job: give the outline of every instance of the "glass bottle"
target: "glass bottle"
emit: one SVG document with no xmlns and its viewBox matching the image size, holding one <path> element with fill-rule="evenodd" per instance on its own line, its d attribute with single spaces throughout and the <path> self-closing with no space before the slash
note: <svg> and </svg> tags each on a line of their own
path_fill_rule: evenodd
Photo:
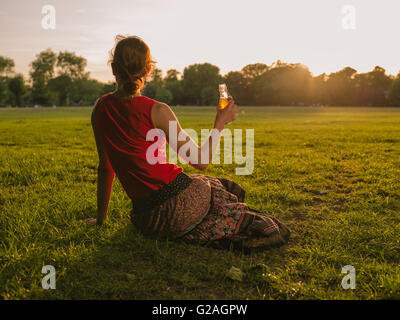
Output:
<svg viewBox="0 0 400 320">
<path fill-rule="evenodd" d="M 220 93 L 219 102 L 219 108 L 222 109 L 226 108 L 229 103 L 228 96 L 228 92 L 226 84 L 220 84 L 219 87 L 219 95 Z"/>
</svg>

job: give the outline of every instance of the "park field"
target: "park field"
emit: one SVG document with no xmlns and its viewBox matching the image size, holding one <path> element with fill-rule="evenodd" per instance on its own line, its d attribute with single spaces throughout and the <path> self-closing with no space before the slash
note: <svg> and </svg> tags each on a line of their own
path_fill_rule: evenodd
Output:
<svg viewBox="0 0 400 320">
<path fill-rule="evenodd" d="M 232 250 L 225 251 L 171 241 L 159 241 L 145 238 L 132 227 L 129 219 L 130 201 L 116 179 L 110 204 L 109 218 L 103 227 L 88 227 L 83 220 L 96 215 L 96 185 L 97 153 L 90 123 L 91 107 L 69 108 L 0 109 L 0 299 L 400 299 L 400 108 L 240 107 L 241 115 L 229 128 L 255 129 L 255 160 L 253 174 L 245 176 L 234 175 L 237 164 L 211 166 L 204 173 L 208 175 L 228 177 L 238 182 L 247 190 L 246 201 L 251 207 L 278 217 L 291 229 L 292 236 L 287 246 L 263 252 L 248 254 Z M 215 107 L 175 107 L 183 128 L 211 128 Z M 43 265 L 53 265 L 56 270 L 56 290 L 44 290 L 41 285 Z M 356 271 L 356 289 L 342 289 L 342 267 L 352 265 Z M 242 281 L 232 280 L 226 273 L 233 266 L 243 271 Z M 185 165 L 185 172 L 192 173 L 197 171 Z"/>
</svg>

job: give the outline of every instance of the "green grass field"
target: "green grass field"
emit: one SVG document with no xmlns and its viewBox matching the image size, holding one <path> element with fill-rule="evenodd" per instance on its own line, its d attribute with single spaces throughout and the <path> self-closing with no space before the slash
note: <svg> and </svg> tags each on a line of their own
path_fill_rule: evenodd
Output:
<svg viewBox="0 0 400 320">
<path fill-rule="evenodd" d="M 342 108 L 248 107 L 229 128 L 255 128 L 255 170 L 250 176 L 235 176 L 235 165 L 216 165 L 206 170 L 205 174 L 228 177 L 240 183 L 247 191 L 247 201 L 250 206 L 281 219 L 293 231 L 289 244 L 281 248 L 249 255 L 236 251 L 224 251 L 177 242 L 146 239 L 132 228 L 129 218 L 130 202 L 116 179 L 110 205 L 109 220 L 102 228 L 87 227 L 83 219 L 96 216 L 96 179 L 97 157 L 90 121 L 91 108 L 0 109 L 0 299 L 375 299 L 400 298 L 400 108 Z M 184 128 L 211 128 L 215 108 L 179 107 L 174 109 Z M 56 269 L 56 290 L 44 290 L 41 286 L 43 265 L 53 265 Z M 344 290 L 341 285 L 344 265 L 353 265 L 356 270 L 356 290 Z M 242 281 L 233 281 L 225 274 L 233 266 L 240 268 L 245 275 Z M 193 173 L 194 169 L 184 166 L 186 172 Z"/>
</svg>

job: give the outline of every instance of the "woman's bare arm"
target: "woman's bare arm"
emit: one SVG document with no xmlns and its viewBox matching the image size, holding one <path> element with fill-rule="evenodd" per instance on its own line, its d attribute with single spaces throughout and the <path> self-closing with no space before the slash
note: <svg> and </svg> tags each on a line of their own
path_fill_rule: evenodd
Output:
<svg viewBox="0 0 400 320">
<path fill-rule="evenodd" d="M 213 129 L 209 136 L 201 147 L 196 144 L 182 128 L 175 114 L 167 104 L 163 103 L 156 103 L 152 110 L 152 119 L 156 128 L 163 130 L 169 143 L 171 142 L 169 128 L 169 121 L 175 121 L 177 126 L 177 135 L 185 136 L 185 140 L 181 140 L 176 138 L 173 140 L 177 142 L 176 147 L 171 143 L 171 147 L 183 158 L 191 165 L 195 168 L 201 170 L 205 170 L 211 162 L 216 149 L 216 144 L 218 144 L 220 136 L 220 132 L 224 129 L 224 125 L 233 121 L 236 119 L 238 114 L 236 105 L 231 97 L 229 97 L 230 103 L 226 108 L 221 110 L 217 108 L 217 113 L 215 117 Z M 190 147 L 187 154 L 183 154 L 179 151 L 185 143 L 190 143 L 197 151 L 195 155 L 190 154 Z"/>
<path fill-rule="evenodd" d="M 115 175 L 114 171 L 111 165 L 107 156 L 104 151 L 103 145 L 98 133 L 96 126 L 94 114 L 96 110 L 93 110 L 91 120 L 93 130 L 96 142 L 98 152 L 99 160 L 98 170 L 97 185 L 97 225 L 102 225 L 103 221 L 106 219 L 108 210 L 109 202 L 111 195 L 112 191 L 112 187 Z"/>
</svg>

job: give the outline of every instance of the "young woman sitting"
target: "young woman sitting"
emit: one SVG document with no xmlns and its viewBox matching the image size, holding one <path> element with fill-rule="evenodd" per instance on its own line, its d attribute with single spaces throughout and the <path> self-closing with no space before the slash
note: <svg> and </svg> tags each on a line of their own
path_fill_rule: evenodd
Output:
<svg viewBox="0 0 400 320">
<path fill-rule="evenodd" d="M 132 202 L 131 220 L 138 230 L 146 235 L 159 238 L 179 239 L 189 242 L 207 244 L 221 248 L 232 247 L 247 250 L 262 249 L 284 245 L 288 240 L 290 232 L 279 220 L 251 208 L 244 202 L 245 192 L 239 185 L 228 179 L 211 177 L 200 174 L 186 175 L 180 166 L 167 162 L 165 150 L 166 142 L 177 141 L 171 147 L 195 169 L 204 170 L 208 167 L 219 143 L 220 133 L 226 124 L 235 120 L 239 114 L 233 98 L 229 96 L 229 105 L 224 109 L 217 109 L 213 129 L 208 138 L 202 146 L 198 146 L 181 127 L 175 114 L 167 104 L 156 101 L 140 94 L 142 87 L 154 64 L 152 60 L 149 48 L 142 39 L 134 36 L 117 36 L 115 48 L 111 51 L 110 63 L 118 86 L 115 92 L 104 95 L 98 99 L 92 113 L 92 124 L 99 157 L 97 194 L 98 200 L 98 216 L 89 222 L 101 225 L 106 218 L 114 177 L 117 176 Z M 148 139 L 148 132 L 155 129 L 160 133 L 156 142 L 156 151 L 153 139 Z M 174 122 L 178 132 L 170 132 L 170 122 Z M 156 157 L 158 161 L 149 161 L 149 157 Z M 179 135 L 179 139 L 169 137 L 173 134 Z M 186 144 L 185 151 L 181 149 Z"/>
</svg>

